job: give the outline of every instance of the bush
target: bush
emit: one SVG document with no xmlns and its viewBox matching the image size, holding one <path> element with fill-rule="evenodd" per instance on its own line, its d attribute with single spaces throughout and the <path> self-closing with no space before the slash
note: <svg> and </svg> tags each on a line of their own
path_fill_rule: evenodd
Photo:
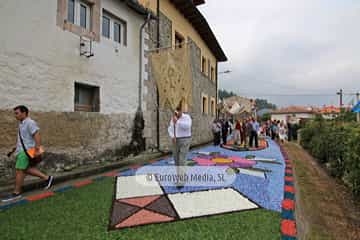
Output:
<svg viewBox="0 0 360 240">
<path fill-rule="evenodd" d="M 356 120 L 356 113 L 350 111 L 346 111 L 343 109 L 342 109 L 340 114 L 339 115 L 335 120 L 337 121 L 348 122 L 355 122 Z"/>
<path fill-rule="evenodd" d="M 330 171 L 330 174 L 335 177 L 343 179 L 346 184 L 350 186 L 355 195 L 360 195 L 360 125 L 355 123 L 350 122 L 346 123 L 337 121 L 326 121 L 320 118 L 316 118 L 315 120 L 307 123 L 301 131 L 301 139 L 300 144 L 314 156 L 321 164 L 325 164 Z"/>
<path fill-rule="evenodd" d="M 301 130 L 301 138 L 300 143 L 305 149 L 310 150 L 311 150 L 311 140 L 316 136 L 318 131 L 317 132 L 318 123 L 316 122 L 309 122 L 305 124 L 305 125 Z"/>
<path fill-rule="evenodd" d="M 355 127 L 352 130 L 351 136 L 348 142 L 348 150 L 345 154 L 345 176 L 344 178 L 346 183 L 351 186 L 352 190 L 355 195 L 360 196 L 360 141 L 360 129 L 359 125 Z"/>
<path fill-rule="evenodd" d="M 327 137 L 328 146 L 326 150 L 327 152 L 327 160 L 329 163 L 329 167 L 331 175 L 341 178 L 344 174 L 345 168 L 345 154 L 348 150 L 348 140 L 350 136 L 350 132 L 349 129 L 342 126 L 331 126 L 329 133 Z"/>
</svg>

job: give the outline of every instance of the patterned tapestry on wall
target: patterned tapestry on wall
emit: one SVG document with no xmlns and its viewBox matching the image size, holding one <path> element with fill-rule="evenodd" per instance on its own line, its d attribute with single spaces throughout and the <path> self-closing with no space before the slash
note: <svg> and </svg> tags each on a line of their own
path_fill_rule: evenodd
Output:
<svg viewBox="0 0 360 240">
<path fill-rule="evenodd" d="M 163 108 L 170 107 L 174 110 L 181 102 L 183 107 L 183 111 L 188 111 L 186 108 L 192 104 L 192 75 L 190 61 L 189 46 L 184 46 L 175 50 L 171 48 L 152 53 L 150 58 L 151 60 L 153 75 L 156 81 L 160 97 L 160 107 Z"/>
</svg>

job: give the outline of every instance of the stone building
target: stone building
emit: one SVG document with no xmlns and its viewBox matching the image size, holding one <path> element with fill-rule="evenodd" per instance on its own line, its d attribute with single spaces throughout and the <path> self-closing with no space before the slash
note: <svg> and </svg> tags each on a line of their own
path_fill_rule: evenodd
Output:
<svg viewBox="0 0 360 240">
<path fill-rule="evenodd" d="M 47 148 L 43 167 L 53 170 L 60 170 L 69 165 L 81 166 L 106 161 L 115 161 L 131 153 L 136 153 L 148 148 L 170 149 L 167 128 L 172 112 L 165 108 L 159 108 L 157 103 L 161 97 L 157 93 L 157 85 L 152 73 L 151 63 L 148 59 L 153 49 L 178 46 L 184 44 L 190 46 L 193 102 L 190 110 L 193 120 L 193 145 L 210 141 L 212 137 L 209 126 L 216 114 L 217 90 L 217 65 L 219 61 L 227 61 L 226 57 L 204 17 L 196 7 L 205 1 L 183 1 L 161 0 L 157 12 L 156 0 L 148 2 L 132 0 L 39 0 L 35 1 L 13 0 L 2 0 L 0 10 L 0 89 L 0 168 L 1 182 L 12 177 L 14 160 L 4 156 L 15 145 L 17 132 L 17 123 L 13 115 L 13 107 L 20 104 L 27 105 L 31 111 L 31 117 L 40 124 L 43 145 Z M 146 26 L 142 40 L 140 36 L 140 26 Z M 149 24 L 143 25 L 149 16 L 151 20 Z"/>
<path fill-rule="evenodd" d="M 17 123 L 13 115 L 13 107 L 20 104 L 27 105 L 31 111 L 31 117 L 40 123 L 43 144 L 47 151 L 45 168 L 60 169 L 69 164 L 81 165 L 106 160 L 114 160 L 133 151 L 140 151 L 144 146 L 142 136 L 133 132 L 136 123 L 141 130 L 143 123 L 140 118 L 135 123 L 136 113 L 141 99 L 141 105 L 146 106 L 145 99 L 139 98 L 140 28 L 148 15 L 146 9 L 134 1 L 106 0 L 38 0 L 34 1 L 14 0 L 2 0 L 0 10 L 0 100 L 0 173 L 2 180 L 11 175 L 15 159 L 9 159 L 4 156 L 15 145 L 17 132 Z M 146 95 L 146 88 L 141 91 Z"/>
<path fill-rule="evenodd" d="M 154 21 L 150 24 L 149 33 L 150 37 L 148 43 L 150 50 L 148 54 L 152 54 L 154 49 L 173 49 L 181 47 L 189 47 L 190 51 L 190 58 L 192 85 L 192 104 L 189 108 L 189 112 L 193 120 L 193 138 L 192 145 L 202 144 L 211 141 L 213 137 L 210 126 L 216 115 L 217 92 L 218 86 L 218 62 L 228 61 L 208 23 L 197 7 L 206 1 L 178 0 L 139 0 L 140 3 L 151 10 L 158 15 L 158 22 Z M 165 97 L 157 93 L 156 80 L 152 71 L 152 65 L 149 61 L 149 80 L 144 83 L 147 88 L 148 93 L 147 98 L 147 110 L 145 114 L 145 124 L 157 123 L 156 127 L 152 128 L 151 137 L 146 139 L 148 146 L 154 146 L 164 150 L 169 149 L 170 140 L 167 132 L 167 128 L 173 112 L 168 107 L 158 107 L 162 97 Z"/>
</svg>

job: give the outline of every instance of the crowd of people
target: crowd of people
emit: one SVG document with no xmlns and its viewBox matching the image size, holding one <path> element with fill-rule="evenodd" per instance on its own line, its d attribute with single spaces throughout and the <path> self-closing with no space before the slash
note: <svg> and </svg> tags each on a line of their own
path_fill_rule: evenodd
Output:
<svg viewBox="0 0 360 240">
<path fill-rule="evenodd" d="M 214 120 L 212 125 L 212 129 L 214 136 L 214 145 L 226 144 L 230 137 L 234 142 L 236 144 L 240 145 L 254 147 L 252 146 L 259 147 L 258 138 L 260 129 L 260 125 L 258 121 L 254 118 L 249 118 L 241 121 L 239 120 L 235 121 L 231 120 L 218 119 Z"/>
<path fill-rule="evenodd" d="M 244 146 L 255 147 L 259 147 L 259 136 L 265 137 L 265 136 L 269 137 L 273 140 L 278 140 L 282 143 L 288 140 L 291 140 L 292 133 L 291 130 L 291 124 L 278 120 L 269 120 L 265 122 L 259 123 L 257 119 L 253 117 L 237 120 L 215 119 L 212 124 L 212 130 L 214 137 L 214 145 L 228 144 L 227 143 L 229 139 L 233 140 L 234 144 Z"/>
<path fill-rule="evenodd" d="M 265 123 L 264 127 L 266 130 L 266 135 L 272 138 L 272 140 L 279 140 L 283 143 L 289 139 L 288 136 L 288 128 L 284 121 L 276 120 L 270 121 L 270 120 Z"/>
</svg>

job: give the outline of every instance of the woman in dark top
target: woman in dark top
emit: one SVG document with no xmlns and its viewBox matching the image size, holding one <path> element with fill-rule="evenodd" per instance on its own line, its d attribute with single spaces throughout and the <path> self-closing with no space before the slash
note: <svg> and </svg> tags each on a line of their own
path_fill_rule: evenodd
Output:
<svg viewBox="0 0 360 240">
<path fill-rule="evenodd" d="M 222 134 L 223 144 L 226 145 L 227 143 L 227 138 L 229 126 L 228 121 L 222 121 Z"/>
<path fill-rule="evenodd" d="M 240 132 L 241 138 L 241 144 L 244 144 L 244 147 L 247 143 L 246 138 L 247 137 L 246 130 L 247 130 L 246 123 L 245 121 L 242 121 L 241 126 Z"/>
</svg>

